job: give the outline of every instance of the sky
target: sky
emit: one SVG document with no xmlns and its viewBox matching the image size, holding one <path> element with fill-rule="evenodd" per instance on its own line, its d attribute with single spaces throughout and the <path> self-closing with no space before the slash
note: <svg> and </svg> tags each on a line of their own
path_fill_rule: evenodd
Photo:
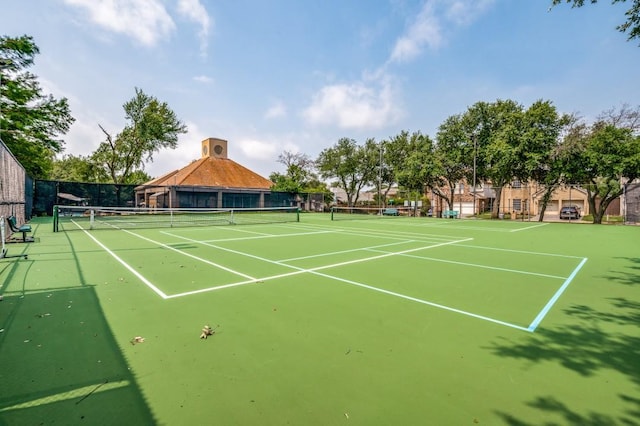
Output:
<svg viewBox="0 0 640 426">
<path fill-rule="evenodd" d="M 122 105 L 134 97 L 136 87 L 168 105 L 189 130 L 180 136 L 177 149 L 161 151 L 145 169 L 154 178 L 198 160 L 201 140 L 212 137 L 228 140 L 228 157 L 267 178 L 272 173 L 286 171 L 277 158 L 285 151 L 305 154 L 314 159 L 345 136 L 363 144 L 369 137 L 381 142 L 404 131 L 418 131 L 435 138 L 439 126 L 449 116 L 460 114 L 476 102 L 510 98 L 526 107 L 540 99 L 552 101 L 560 113 L 576 113 L 590 123 L 602 112 L 626 104 L 637 107 L 640 93 L 640 45 L 614 28 L 623 22 L 628 3 L 612 4 L 607 0 L 573 10 L 567 3 L 550 8 L 551 0 L 269 0 L 32 0 L 3 2 L 0 17 L 0 36 L 30 35 L 41 50 L 31 70 L 38 78 L 43 90 L 57 98 L 67 98 L 76 123 L 64 137 L 66 154 L 89 155 L 105 139 L 99 125 L 115 136 L 126 124 Z"/>
</svg>

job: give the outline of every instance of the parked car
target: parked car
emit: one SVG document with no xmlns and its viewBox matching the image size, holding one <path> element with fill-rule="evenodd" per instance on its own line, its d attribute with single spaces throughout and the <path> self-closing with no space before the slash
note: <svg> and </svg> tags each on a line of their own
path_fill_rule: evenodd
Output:
<svg viewBox="0 0 640 426">
<path fill-rule="evenodd" d="M 561 219 L 578 219 L 580 218 L 580 214 L 579 210 L 575 207 L 563 207 L 560 212 L 559 217 Z"/>
</svg>

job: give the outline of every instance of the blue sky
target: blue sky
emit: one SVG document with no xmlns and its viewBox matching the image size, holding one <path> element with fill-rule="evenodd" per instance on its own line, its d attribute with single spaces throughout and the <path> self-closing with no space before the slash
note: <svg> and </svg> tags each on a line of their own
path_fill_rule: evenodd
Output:
<svg viewBox="0 0 640 426">
<path fill-rule="evenodd" d="M 578 113 L 590 121 L 603 111 L 627 103 L 637 106 L 640 93 L 640 47 L 614 28 L 623 21 L 627 3 L 613 5 L 607 0 L 575 10 L 564 4 L 548 10 L 552 0 L 307 0 L 234 1 L 214 0 L 33 0 L 4 2 L 0 16 L 1 34 L 11 36 L 32 35 L 41 51 L 32 70 L 48 93 L 69 99 L 72 114 L 77 120 L 66 137 L 66 154 L 90 154 L 103 139 L 99 124 L 115 135 L 125 124 L 122 105 L 134 96 L 135 86 L 169 104 L 190 131 L 181 137 L 177 150 L 158 153 L 145 170 L 154 177 L 181 167 L 200 157 L 200 141 L 210 136 L 229 140 L 229 157 L 267 178 L 271 172 L 285 170 L 276 160 L 283 151 L 302 152 L 313 158 L 345 136 L 362 143 L 368 138 L 383 140 L 404 130 L 422 132 L 434 137 L 440 124 L 450 115 L 461 113 L 476 102 L 510 98 L 526 106 L 538 99 L 551 100 L 561 112 Z"/>
</svg>

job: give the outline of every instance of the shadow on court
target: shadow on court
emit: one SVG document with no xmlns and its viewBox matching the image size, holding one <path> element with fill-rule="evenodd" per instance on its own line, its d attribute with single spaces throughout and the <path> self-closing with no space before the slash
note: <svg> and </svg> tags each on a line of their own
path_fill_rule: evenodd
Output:
<svg viewBox="0 0 640 426">
<path fill-rule="evenodd" d="M 601 385 L 602 395 L 615 395 L 625 408 L 617 412 L 613 411 L 605 404 L 590 406 L 588 410 L 578 408 L 572 409 L 571 405 L 555 395 L 542 395 L 525 404 L 540 411 L 539 419 L 546 419 L 544 423 L 526 421 L 503 410 L 495 411 L 508 425 L 519 426 L 561 424 L 576 426 L 615 425 L 640 425 L 640 397 L 626 393 L 622 389 L 640 388 L 640 313 L 640 303 L 620 297 L 608 298 L 610 309 L 598 310 L 585 305 L 573 305 L 563 310 L 572 323 L 551 328 L 541 328 L 522 343 L 504 341 L 494 344 L 489 349 L 500 356 L 525 360 L 534 365 L 541 365 L 546 363 L 559 364 L 585 378 L 593 378 L 595 393 Z"/>
<path fill-rule="evenodd" d="M 64 270 L 64 274 L 55 274 L 52 265 L 53 259 L 38 253 L 38 246 L 32 246 L 28 260 L 4 260 L 0 262 L 0 292 L 3 296 L 0 307 L 0 425 L 21 425 L 156 424 L 155 419 L 106 321 L 94 288 L 86 283 L 72 244 L 73 259 L 57 260 L 56 270 Z"/>
<path fill-rule="evenodd" d="M 52 290 L 5 297 L 0 308 L 4 330 L 0 335 L 0 378 L 2 385 L 0 396 L 0 418 L 3 424 L 66 424 L 155 424 L 153 417 L 104 318 L 93 287 Z"/>
</svg>

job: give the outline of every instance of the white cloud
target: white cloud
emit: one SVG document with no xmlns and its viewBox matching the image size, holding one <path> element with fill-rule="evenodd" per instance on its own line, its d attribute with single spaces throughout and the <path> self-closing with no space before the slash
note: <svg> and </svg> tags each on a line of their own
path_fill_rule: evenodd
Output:
<svg viewBox="0 0 640 426">
<path fill-rule="evenodd" d="M 193 77 L 193 80 L 200 83 L 208 84 L 214 81 L 213 80 L 213 79 L 207 76 L 203 75 L 201 75 Z"/>
<path fill-rule="evenodd" d="M 445 42 L 445 27 L 449 32 L 458 27 L 468 25 L 493 4 L 496 0 L 433 0 L 425 2 L 421 10 L 410 24 L 404 34 L 398 38 L 389 59 L 390 62 L 404 62 L 409 61 L 420 55 L 426 47 L 437 49 Z"/>
<path fill-rule="evenodd" d="M 448 21 L 458 26 L 468 25 L 472 22 L 495 2 L 495 0 L 459 0 L 455 1 L 445 2 L 446 8 L 444 15 Z"/>
<path fill-rule="evenodd" d="M 285 106 L 282 101 L 277 100 L 265 113 L 265 118 L 269 119 L 285 117 L 287 115 L 287 111 Z"/>
<path fill-rule="evenodd" d="M 188 19 L 198 24 L 200 28 L 198 35 L 200 40 L 200 53 L 202 57 L 207 57 L 208 40 L 211 23 L 211 18 L 204 7 L 200 2 L 200 0 L 178 0 L 178 9 L 179 13 Z"/>
<path fill-rule="evenodd" d="M 66 4 L 83 9 L 88 15 L 90 21 L 107 30 L 128 36 L 145 46 L 154 46 L 159 40 L 168 36 L 175 28 L 175 24 L 160 0 L 64 0 Z"/>
<path fill-rule="evenodd" d="M 234 146 L 237 144 L 244 155 L 248 158 L 256 160 L 271 160 L 274 156 L 276 152 L 276 144 L 253 139 L 242 139 L 234 142 Z"/>
<path fill-rule="evenodd" d="M 402 115 L 391 83 L 391 79 L 383 75 L 378 75 L 371 78 L 365 77 L 363 80 L 348 84 L 339 84 L 327 85 L 314 95 L 310 106 L 303 111 L 304 118 L 312 124 L 321 125 L 334 124 L 341 128 L 350 129 L 377 129 L 393 123 Z"/>
<path fill-rule="evenodd" d="M 409 27 L 403 36 L 398 39 L 391 54 L 390 60 L 399 62 L 411 60 L 420 54 L 425 45 L 436 49 L 442 42 L 441 26 L 438 18 L 435 13 L 435 6 L 433 2 L 426 2 L 414 21 Z"/>
</svg>

